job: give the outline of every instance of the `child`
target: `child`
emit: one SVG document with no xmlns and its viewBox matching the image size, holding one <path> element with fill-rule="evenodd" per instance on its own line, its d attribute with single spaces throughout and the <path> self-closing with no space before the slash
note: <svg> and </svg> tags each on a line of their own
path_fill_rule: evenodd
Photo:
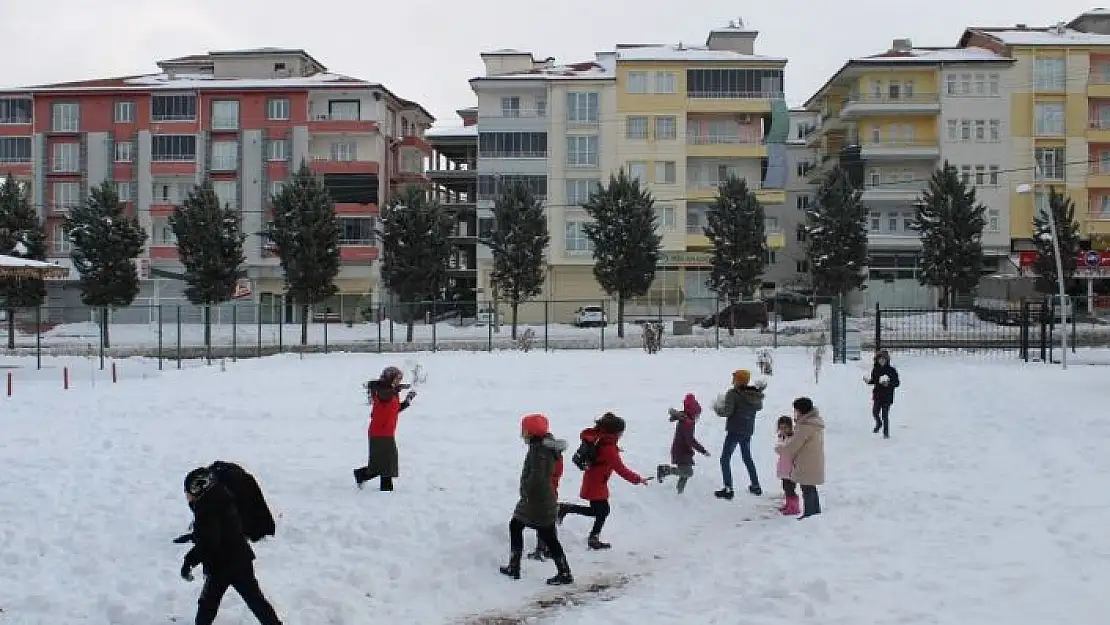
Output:
<svg viewBox="0 0 1110 625">
<path fill-rule="evenodd" d="M 889 439 L 889 413 L 895 397 L 895 389 L 901 385 L 898 372 L 890 363 L 890 355 L 887 350 L 881 349 L 875 355 L 872 372 L 869 376 L 864 378 L 865 383 L 873 386 L 872 393 L 872 413 L 875 423 L 873 433 L 877 434 L 882 431 L 884 438 Z"/>
<path fill-rule="evenodd" d="M 557 574 L 546 581 L 551 585 L 566 585 L 574 582 L 555 528 L 558 509 L 558 503 L 553 478 L 560 455 L 566 448 L 566 442 L 555 439 L 549 430 L 548 418 L 541 414 L 529 414 L 521 419 L 521 436 L 529 447 L 524 461 L 520 479 L 520 497 L 509 525 L 511 556 L 508 564 L 499 568 L 501 573 L 514 579 L 520 579 L 520 566 L 524 543 L 523 531 L 527 527 L 535 529 L 543 546 L 550 551 L 557 567 Z"/>
<path fill-rule="evenodd" d="M 789 456 L 792 460 L 791 479 L 801 487 L 803 505 L 803 512 L 799 519 L 804 519 L 821 513 L 817 487 L 824 483 L 825 475 L 824 444 L 824 422 L 810 398 L 801 397 L 792 402 L 795 413 L 795 431 L 793 436 L 782 445 L 782 453 Z"/>
<path fill-rule="evenodd" d="M 580 437 L 584 443 L 596 445 L 596 457 L 585 471 L 579 497 L 590 502 L 588 506 L 559 503 L 558 518 L 560 524 L 567 513 L 593 517 L 594 521 L 588 539 L 588 548 L 595 550 L 609 549 L 612 544 L 600 542 L 600 535 L 610 511 L 608 482 L 611 476 L 615 472 L 628 482 L 639 485 L 646 485 L 648 481 L 624 465 L 617 444 L 626 429 L 625 420 L 608 411 L 596 421 L 595 426 L 582 431 Z"/>
<path fill-rule="evenodd" d="M 731 461 L 733 454 L 738 447 L 749 477 L 748 492 L 759 497 L 762 492 L 750 445 L 754 430 L 757 413 L 763 406 L 765 382 L 760 381 L 751 386 L 751 373 L 747 370 L 735 370 L 732 376 L 732 386 L 714 408 L 718 415 L 726 419 L 726 433 L 720 459 L 723 483 L 723 488 L 713 493 L 718 499 L 733 500 L 734 494 Z"/>
<path fill-rule="evenodd" d="M 395 437 L 399 413 L 407 408 L 416 395 L 416 391 L 409 391 L 403 402 L 399 397 L 400 391 L 410 388 L 410 385 L 402 384 L 403 374 L 399 368 L 391 366 L 385 368 L 378 380 L 369 382 L 367 386 L 372 405 L 368 433 L 369 458 L 367 466 L 352 470 L 357 486 L 361 489 L 367 481 L 380 477 L 380 491 L 393 491 L 393 479 L 399 475 L 398 464 L 398 452 Z"/>
<path fill-rule="evenodd" d="M 800 513 L 800 506 L 795 483 L 792 479 L 793 461 L 790 455 L 786 454 L 784 448 L 794 434 L 794 425 L 791 417 L 783 415 L 778 420 L 777 425 L 778 431 L 777 435 L 778 441 L 774 448 L 778 456 L 776 471 L 777 477 L 781 479 L 784 492 L 784 503 L 779 512 L 785 515 L 796 515 Z"/>
<path fill-rule="evenodd" d="M 194 513 L 193 531 L 190 537 L 194 545 L 185 556 L 180 572 L 181 577 L 187 581 L 193 581 L 192 569 L 201 564 L 206 577 L 199 599 L 195 621 L 196 625 L 210 625 L 214 622 L 223 596 L 229 587 L 234 588 L 261 625 L 282 625 L 273 608 L 261 591 L 253 567 L 254 554 L 244 534 L 241 520 L 232 495 L 226 487 L 218 483 L 210 468 L 199 468 L 189 472 L 184 481 L 184 488 L 189 505 Z"/>
<path fill-rule="evenodd" d="M 693 394 L 686 394 L 683 403 L 683 410 L 669 409 L 670 421 L 675 422 L 675 431 L 671 449 L 671 461 L 674 466 L 662 465 L 657 466 L 657 480 L 661 483 L 667 475 L 677 475 L 679 479 L 677 485 L 677 493 L 682 494 L 689 479 L 693 476 L 694 458 L 694 451 L 708 457 L 709 453 L 695 437 L 695 427 L 702 410 L 700 405 Z"/>
<path fill-rule="evenodd" d="M 527 554 L 527 558 L 538 561 L 543 561 L 553 557 L 551 550 L 547 547 L 542 538 L 538 537 L 535 550 Z M 564 467 L 563 459 L 560 453 L 556 458 L 554 470 L 552 477 L 552 485 L 555 491 L 557 501 L 559 484 L 563 473 Z"/>
</svg>

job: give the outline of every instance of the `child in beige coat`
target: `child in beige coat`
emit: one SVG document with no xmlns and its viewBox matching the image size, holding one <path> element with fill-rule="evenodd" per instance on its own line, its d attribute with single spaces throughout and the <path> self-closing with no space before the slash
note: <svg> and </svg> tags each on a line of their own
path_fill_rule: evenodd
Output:
<svg viewBox="0 0 1110 625">
<path fill-rule="evenodd" d="M 821 510 L 817 487 L 823 485 L 825 477 L 824 440 L 824 422 L 810 398 L 800 397 L 793 402 L 795 417 L 794 435 L 781 447 L 781 453 L 792 458 L 793 466 L 791 474 L 792 480 L 800 486 L 802 496 L 803 512 L 799 520 L 820 514 Z"/>
</svg>

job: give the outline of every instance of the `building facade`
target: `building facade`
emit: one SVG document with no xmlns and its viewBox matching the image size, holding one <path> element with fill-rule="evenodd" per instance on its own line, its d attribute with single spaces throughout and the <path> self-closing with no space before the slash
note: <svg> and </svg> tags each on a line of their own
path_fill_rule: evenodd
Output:
<svg viewBox="0 0 1110 625">
<path fill-rule="evenodd" d="M 784 236 L 784 246 L 773 251 L 769 260 L 766 279 L 780 288 L 795 291 L 807 291 L 811 289 L 807 251 L 806 220 L 807 213 L 812 205 L 815 190 L 809 179 L 809 173 L 816 165 L 817 150 L 809 145 L 807 139 L 819 122 L 820 114 L 801 108 L 790 109 L 790 132 L 787 141 L 787 170 L 786 201 L 782 210 L 777 216 L 779 221 L 778 225 Z"/>
<path fill-rule="evenodd" d="M 342 223 L 340 296 L 317 310 L 351 316 L 378 292 L 378 244 L 373 234 L 379 207 L 399 184 L 426 182 L 424 159 L 431 149 L 422 136 L 434 118 L 418 104 L 398 97 L 382 85 L 332 73 L 305 51 L 269 48 L 208 53 L 160 61 L 158 74 L 45 85 L 0 92 L 0 173 L 10 173 L 27 183 L 31 198 L 47 221 L 51 261 L 71 267 L 69 243 L 61 226 L 67 212 L 86 199 L 89 189 L 106 181 L 114 183 L 128 213 L 136 217 L 151 236 L 139 262 L 142 288 L 132 314 L 143 314 L 141 305 L 185 303 L 176 246 L 168 218 L 196 183 L 210 177 L 221 200 L 241 211 L 246 234 L 246 291 L 269 321 L 293 321 L 298 308 L 283 300 L 283 277 L 274 251 L 260 235 L 272 215 L 272 199 L 302 161 L 323 179 L 336 205 Z M 75 271 L 69 279 L 50 284 L 49 306 L 80 306 Z"/>
<path fill-rule="evenodd" d="M 477 261 L 480 235 L 485 237 L 491 224 L 490 218 L 483 221 L 487 232 L 479 232 L 476 201 L 478 180 L 477 160 L 478 146 L 477 107 L 457 110 L 463 124 L 451 126 L 436 126 L 426 132 L 425 136 L 432 148 L 428 163 L 428 176 L 432 186 L 433 196 L 455 215 L 456 223 L 452 238 L 454 249 L 448 265 L 449 282 L 446 299 L 460 304 L 460 313 L 467 317 L 474 316 L 478 285 Z"/>
<path fill-rule="evenodd" d="M 661 45 L 620 45 L 588 62 L 564 65 L 520 51 L 504 50 L 483 55 L 487 74 L 470 82 L 478 98 L 478 203 L 480 218 L 504 181 L 521 180 L 546 199 L 551 237 L 545 298 L 557 302 L 547 310 L 525 311 L 526 317 L 542 315 L 557 322 L 568 322 L 577 306 L 606 304 L 608 300 L 592 275 L 592 249 L 582 230 L 588 218 L 581 207 L 593 189 L 623 168 L 652 192 L 664 250 L 656 280 L 649 293 L 627 307 L 631 316 L 700 314 L 713 311 L 715 297 L 707 287 L 709 242 L 703 232 L 706 210 L 715 197 L 718 184 L 732 175 L 745 179 L 767 210 L 766 231 L 773 261 L 786 244 L 787 201 L 789 116 L 783 98 L 784 59 L 754 55 L 756 33 L 734 25 L 711 31 L 705 46 Z M 479 267 L 479 292 L 488 284 L 488 271 Z M 768 276 L 777 276 L 777 262 L 771 263 Z M 769 280 L 763 287 L 776 288 L 776 281 Z"/>
</svg>

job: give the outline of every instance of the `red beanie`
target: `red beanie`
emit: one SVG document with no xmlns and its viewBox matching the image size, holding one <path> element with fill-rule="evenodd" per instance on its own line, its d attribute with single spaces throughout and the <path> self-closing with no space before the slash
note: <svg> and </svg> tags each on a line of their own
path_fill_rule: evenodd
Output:
<svg viewBox="0 0 1110 625">
<path fill-rule="evenodd" d="M 688 393 L 685 397 L 683 403 L 683 411 L 691 418 L 696 418 L 700 416 L 702 409 L 695 397 L 692 393 Z"/>
</svg>

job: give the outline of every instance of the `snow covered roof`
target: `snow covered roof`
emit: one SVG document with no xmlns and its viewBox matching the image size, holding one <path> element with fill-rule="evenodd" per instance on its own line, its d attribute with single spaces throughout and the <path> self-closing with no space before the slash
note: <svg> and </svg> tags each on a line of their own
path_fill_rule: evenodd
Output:
<svg viewBox="0 0 1110 625">
<path fill-rule="evenodd" d="M 598 60 L 561 65 L 549 63 L 529 69 L 488 76 L 472 78 L 470 82 L 502 80 L 608 80 L 615 79 L 615 73 L 612 67 L 604 63 L 603 59 L 599 58 Z"/>
<path fill-rule="evenodd" d="M 994 39 L 1005 45 L 1012 46 L 1047 46 L 1092 45 L 1110 45 L 1110 35 L 1077 31 L 1071 28 L 1043 27 L 1008 28 L 970 28 L 965 32 L 964 39 L 972 31 Z"/>
<path fill-rule="evenodd" d="M 366 88 L 373 87 L 382 88 L 379 84 L 339 74 L 321 73 L 309 76 L 282 78 L 219 78 L 204 74 L 175 74 L 159 73 L 134 76 L 58 83 L 41 85 L 20 89 L 6 89 L 2 91 L 48 91 L 97 90 L 117 91 L 122 90 L 147 90 L 232 89 L 282 89 L 336 87 Z"/>
<path fill-rule="evenodd" d="M 935 47 L 913 48 L 906 50 L 890 50 L 880 54 L 849 59 L 849 63 L 870 64 L 888 62 L 895 64 L 907 62 L 928 63 L 997 62 L 1014 62 L 1011 58 L 980 47 L 968 46 L 970 47 Z"/>
<path fill-rule="evenodd" d="M 69 276 L 69 269 L 46 262 L 5 255 L 0 255 L 0 276 L 4 277 L 27 278 L 63 277 Z"/>
<path fill-rule="evenodd" d="M 463 126 L 453 125 L 455 126 L 434 126 L 425 132 L 425 137 L 430 138 L 442 137 L 444 138 L 467 137 L 477 137 L 478 131 L 477 125 Z"/>
<path fill-rule="evenodd" d="M 756 55 L 750 55 L 727 50 L 712 50 L 703 46 L 690 46 L 682 44 L 653 44 L 651 45 L 632 45 L 626 46 L 618 45 L 616 51 L 617 59 L 621 61 L 678 61 L 701 62 L 740 61 L 766 62 L 778 64 L 788 62 L 785 58 Z"/>
</svg>

